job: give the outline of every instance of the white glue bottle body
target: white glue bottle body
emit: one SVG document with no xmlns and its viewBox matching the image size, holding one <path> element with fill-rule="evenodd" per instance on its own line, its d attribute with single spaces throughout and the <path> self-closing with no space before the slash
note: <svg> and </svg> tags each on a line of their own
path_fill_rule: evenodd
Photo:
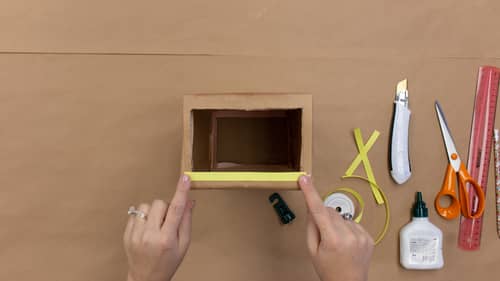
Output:
<svg viewBox="0 0 500 281">
<path fill-rule="evenodd" d="M 422 192 L 417 192 L 416 200 L 413 209 L 413 214 L 412 221 L 403 227 L 400 232 L 400 262 L 403 267 L 407 269 L 420 270 L 425 270 L 438 269 L 442 268 L 444 264 L 442 250 L 442 240 L 443 238 L 442 231 L 429 221 L 428 216 L 428 210 L 422 198 Z"/>
</svg>

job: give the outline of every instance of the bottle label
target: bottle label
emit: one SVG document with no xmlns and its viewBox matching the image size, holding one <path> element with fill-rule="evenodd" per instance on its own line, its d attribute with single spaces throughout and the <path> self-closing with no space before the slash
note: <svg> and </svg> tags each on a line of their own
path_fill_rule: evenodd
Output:
<svg viewBox="0 0 500 281">
<path fill-rule="evenodd" d="M 433 264 L 437 262 L 438 248 L 438 238 L 430 236 L 420 236 L 418 237 L 412 237 L 409 239 L 410 249 L 410 261 L 409 259 L 410 264 L 428 265 Z"/>
</svg>

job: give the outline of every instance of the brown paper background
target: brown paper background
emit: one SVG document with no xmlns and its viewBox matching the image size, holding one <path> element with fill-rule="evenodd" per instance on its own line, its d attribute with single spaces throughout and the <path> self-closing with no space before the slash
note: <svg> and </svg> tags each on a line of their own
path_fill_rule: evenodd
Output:
<svg viewBox="0 0 500 281">
<path fill-rule="evenodd" d="M 375 251 L 370 270 L 370 280 L 497 280 L 499 275 L 500 245 L 496 234 L 492 169 L 488 189 L 481 251 L 465 252 L 456 248 L 458 221 L 445 221 L 437 217 L 431 203 L 442 182 L 447 161 L 433 106 L 435 98 L 441 102 L 461 156 L 466 159 L 477 70 L 483 64 L 500 65 L 498 20 L 499 4 L 495 1 L 379 1 L 375 3 L 327 1 L 251 1 L 244 3 L 229 1 L 194 2 L 154 1 L 148 3 L 133 1 L 5 1 L 0 3 L 0 193 L 0 217 L 4 227 L 0 228 L 0 280 L 123 280 L 127 270 L 121 239 L 128 206 L 159 198 L 170 199 L 179 172 L 182 138 L 182 98 L 184 94 L 207 92 L 302 92 L 313 94 L 313 169 L 317 189 L 324 194 L 340 184 L 357 188 L 368 202 L 364 226 L 374 235 L 382 225 L 383 209 L 375 206 L 364 183 L 339 179 L 356 154 L 352 128 L 361 127 L 365 138 L 376 128 L 382 135 L 369 154 L 377 179 L 390 199 L 392 219 L 388 234 Z M 292 225 L 281 227 L 267 199 L 269 191 L 209 191 L 191 192 L 197 203 L 194 217 L 192 245 L 174 280 L 317 280 L 305 247 L 305 208 L 300 191 L 281 192 L 298 217 Z M 415 190 L 421 190 L 430 208 L 430 219 L 444 231 L 445 268 L 438 271 L 406 271 L 398 265 L 398 231 L 410 218 L 409 210 Z M 387 153 L 394 90 L 397 80 L 409 78 L 411 110 L 410 145 L 413 176 L 403 187 L 393 184 L 388 172 Z"/>
</svg>

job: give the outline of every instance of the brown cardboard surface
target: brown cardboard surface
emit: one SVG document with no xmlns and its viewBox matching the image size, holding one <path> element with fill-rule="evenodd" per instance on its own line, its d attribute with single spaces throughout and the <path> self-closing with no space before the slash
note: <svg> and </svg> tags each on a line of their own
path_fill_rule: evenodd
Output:
<svg viewBox="0 0 500 281">
<path fill-rule="evenodd" d="M 141 53 L 224 55 L 326 57 L 367 57 L 374 58 L 386 56 L 459 57 L 500 57 L 498 19 L 500 2 L 493 0 L 458 1 L 454 0 L 422 0 L 340 1 L 314 0 L 305 2 L 300 0 L 261 0 L 239 1 L 224 0 L 202 1 L 191 0 L 175 1 L 154 1 L 112 0 L 105 1 L 93 0 L 49 0 L 41 2 L 36 0 L 0 1 L 0 52 L 66 52 Z"/>
<path fill-rule="evenodd" d="M 180 168 L 182 133 L 182 98 L 186 93 L 243 91 L 252 92 L 302 92 L 313 94 L 313 148 L 314 176 L 317 188 L 323 195 L 338 185 L 351 186 L 361 192 L 367 202 L 363 225 L 374 235 L 381 228 L 383 209 L 374 205 L 367 184 L 353 180 L 343 181 L 339 179 L 357 153 L 352 134 L 352 128 L 361 127 L 365 138 L 376 128 L 382 135 L 369 153 L 376 177 L 390 200 L 392 219 L 388 234 L 375 251 L 370 271 L 370 280 L 495 280 L 499 274 L 500 245 L 495 230 L 493 180 L 490 176 L 481 251 L 465 252 L 456 248 L 458 221 L 444 221 L 430 208 L 430 219 L 443 230 L 445 265 L 443 270 L 422 272 L 402 270 L 398 261 L 398 230 L 410 220 L 410 209 L 415 191 L 422 191 L 429 206 L 441 185 L 447 161 L 433 105 L 435 98 L 441 102 L 460 153 L 466 158 L 477 69 L 482 64 L 500 64 L 500 60 L 383 58 L 371 59 L 283 59 L 277 58 L 63 55 L 0 55 L 1 104 L 0 189 L 1 219 L 5 226 L 0 229 L 0 280 L 119 280 L 125 276 L 126 263 L 121 240 L 128 206 L 157 198 L 171 198 Z M 191 192 L 198 203 L 194 214 L 192 245 L 174 280 L 316 280 L 305 245 L 305 207 L 300 191 L 289 191 L 280 193 L 298 217 L 292 225 L 281 226 L 267 198 L 271 191 L 227 191 L 211 190 Z M 397 186 L 392 182 L 388 171 L 387 152 L 395 84 L 403 77 L 409 78 L 410 104 L 413 113 L 410 128 L 410 146 L 413 174 L 407 185 Z"/>
<path fill-rule="evenodd" d="M 324 194 L 341 185 L 356 188 L 368 202 L 362 224 L 374 235 L 382 227 L 383 209 L 372 202 L 368 186 L 355 180 L 341 181 L 340 177 L 357 153 L 352 134 L 352 128 L 360 127 L 366 139 L 375 128 L 382 133 L 369 155 L 377 180 L 390 199 L 392 220 L 387 236 L 375 250 L 370 271 L 370 280 L 497 280 L 499 275 L 500 243 L 496 233 L 492 169 L 488 187 L 481 251 L 465 252 L 456 247 L 458 221 L 444 221 L 438 217 L 431 204 L 442 182 L 447 161 L 433 106 L 435 98 L 441 102 L 462 158 L 466 158 L 477 70 L 482 63 L 500 66 L 500 30 L 498 26 L 500 2 L 493 0 L 445 1 L 264 1 L 125 1 L 27 0 L 0 2 L 0 194 L 0 218 L 4 225 L 0 229 L 0 280 L 124 280 L 126 261 L 121 242 L 128 206 L 161 198 L 167 200 L 172 196 L 180 168 L 182 141 L 182 101 L 185 94 L 213 92 L 297 92 L 313 94 L 313 166 L 317 189 Z M 300 191 L 280 192 L 298 218 L 291 226 L 281 226 L 267 198 L 271 192 L 260 190 L 197 190 L 190 194 L 198 201 L 194 216 L 192 245 L 174 280 L 317 280 L 305 247 L 305 207 Z M 443 230 L 445 267 L 438 271 L 415 272 L 402 269 L 398 261 L 398 231 L 409 219 L 414 193 L 422 190 L 433 222 Z M 410 147 L 413 175 L 407 184 L 397 187 L 389 176 L 387 159 L 392 103 L 396 82 L 405 77 L 409 78 L 410 104 L 413 113 L 410 126 Z"/>
</svg>

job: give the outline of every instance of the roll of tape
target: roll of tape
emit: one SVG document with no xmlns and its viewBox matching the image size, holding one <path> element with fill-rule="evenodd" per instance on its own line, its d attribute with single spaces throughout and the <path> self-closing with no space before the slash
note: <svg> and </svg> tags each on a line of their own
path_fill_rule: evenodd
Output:
<svg viewBox="0 0 500 281">
<path fill-rule="evenodd" d="M 338 192 L 335 192 L 330 194 L 326 197 L 324 201 L 324 205 L 327 207 L 333 208 L 334 209 L 342 215 L 346 214 L 346 213 L 350 214 L 354 219 L 355 215 L 355 206 L 352 200 L 346 195 L 342 193 Z"/>
<path fill-rule="evenodd" d="M 387 232 L 389 226 L 390 220 L 390 209 L 388 200 L 385 194 L 381 188 L 374 182 L 367 178 L 355 175 L 351 176 L 344 176 L 341 178 L 346 179 L 350 178 L 355 179 L 360 179 L 365 181 L 371 184 L 378 190 L 380 194 L 383 199 L 383 204 L 385 208 L 385 221 L 382 229 L 377 236 L 375 240 L 375 245 L 379 244 L 385 236 Z"/>
<path fill-rule="evenodd" d="M 360 194 L 354 190 L 350 188 L 346 187 L 338 187 L 335 191 L 331 192 L 324 197 L 323 198 L 325 206 L 330 207 L 336 208 L 338 206 L 331 203 L 327 202 L 328 198 L 332 198 L 331 201 L 334 202 L 333 199 L 339 200 L 338 198 L 344 202 L 346 201 L 345 197 L 351 203 L 343 203 L 346 204 L 352 205 L 352 213 L 351 214 L 354 219 L 352 220 L 358 223 L 361 221 L 363 215 L 364 207 L 364 201 Z M 346 193 L 352 195 L 356 199 L 358 203 L 359 210 L 356 210 L 353 201 L 349 197 L 344 194 Z M 351 210 L 348 206 L 346 210 Z M 331 196 L 335 194 L 334 198 Z M 342 208 L 344 206 L 338 205 Z"/>
</svg>

